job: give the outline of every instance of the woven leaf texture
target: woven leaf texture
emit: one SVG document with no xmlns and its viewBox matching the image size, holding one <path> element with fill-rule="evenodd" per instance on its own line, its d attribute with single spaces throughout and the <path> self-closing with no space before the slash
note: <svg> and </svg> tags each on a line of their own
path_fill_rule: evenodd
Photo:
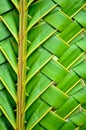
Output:
<svg viewBox="0 0 86 130">
<path fill-rule="evenodd" d="M 26 60 L 26 64 L 23 69 L 26 69 L 25 84 L 25 91 L 24 95 L 25 101 L 24 112 L 25 116 L 24 121 L 25 128 L 21 130 L 80 130 L 86 130 L 86 0 L 27 0 L 27 6 L 26 8 L 28 11 L 26 29 L 26 43 L 27 45 L 24 59 Z M 21 56 L 19 56 L 19 51 L 20 45 L 19 36 L 21 19 L 19 19 L 20 14 L 19 0 L 0 0 L 0 130 L 20 130 L 16 128 L 17 110 L 18 103 L 17 88 L 19 76 L 18 67 L 19 69 L 18 61 Z M 23 55 L 23 50 L 21 54 Z"/>
</svg>

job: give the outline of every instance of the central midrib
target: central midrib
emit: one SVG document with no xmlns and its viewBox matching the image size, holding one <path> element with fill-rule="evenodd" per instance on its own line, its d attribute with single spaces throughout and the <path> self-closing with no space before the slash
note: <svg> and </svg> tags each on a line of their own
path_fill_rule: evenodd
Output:
<svg viewBox="0 0 86 130">
<path fill-rule="evenodd" d="M 19 38 L 18 51 L 19 49 L 18 54 L 18 81 L 17 96 L 17 125 L 16 129 L 19 130 L 24 130 L 25 128 L 24 124 L 25 120 L 25 112 L 24 114 L 25 106 L 25 91 L 26 85 L 25 87 L 26 75 L 26 56 L 27 40 L 27 36 L 26 31 L 27 33 L 26 29 L 27 25 L 27 12 L 26 7 L 27 5 L 26 0 L 20 0 L 19 16 Z"/>
</svg>

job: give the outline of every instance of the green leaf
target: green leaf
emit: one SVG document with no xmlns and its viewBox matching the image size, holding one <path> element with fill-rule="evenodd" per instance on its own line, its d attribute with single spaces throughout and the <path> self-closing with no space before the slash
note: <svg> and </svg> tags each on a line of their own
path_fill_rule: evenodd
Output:
<svg viewBox="0 0 86 130">
<path fill-rule="evenodd" d="M 86 62 L 85 61 L 81 63 L 74 67 L 73 70 L 81 77 L 85 79 L 86 79 L 86 70 L 83 68 L 86 68 Z"/>
<path fill-rule="evenodd" d="M 11 65 L 16 73 L 17 73 L 17 61 L 14 51 L 10 42 L 10 39 L 7 39 L 3 41 L 0 43 L 0 48 L 2 52 L 7 59 L 8 61 Z M 9 50 L 11 51 L 8 51 Z"/>
<path fill-rule="evenodd" d="M 85 18 L 86 14 L 86 0 L 37 0 L 1 0 L 0 3 L 0 130 L 73 130 L 77 129 L 84 130 L 86 129 L 86 22 Z"/>
<path fill-rule="evenodd" d="M 0 117 L 0 129 L 7 130 L 7 128 L 5 123 Z"/>
<path fill-rule="evenodd" d="M 43 1 L 39 1 L 36 5 L 33 5 L 30 9 L 30 11 L 31 9 L 30 14 L 32 17 L 31 21 L 30 21 L 28 26 L 28 30 L 37 22 L 43 17 L 51 11 L 55 6 L 54 2 L 53 2 L 49 0 L 45 1 L 46 0 L 41 0 Z"/>
<path fill-rule="evenodd" d="M 82 52 L 77 46 L 73 45 L 71 45 L 71 46 L 68 50 L 67 48 L 67 52 L 66 50 L 65 53 L 60 57 L 59 62 L 61 63 L 66 67 L 70 66 L 74 61 L 75 60 L 79 57 Z M 75 55 L 72 55 L 73 54 Z"/>
<path fill-rule="evenodd" d="M 67 122 L 62 126 L 60 130 L 68 130 L 68 129 L 72 130 L 76 128 L 76 126 L 70 121 Z"/>
<path fill-rule="evenodd" d="M 67 42 L 75 35 L 80 31 L 81 27 L 78 23 L 77 25 L 77 21 L 76 23 L 75 21 L 71 23 L 63 32 L 58 35 Z M 75 28 L 76 28 L 76 29 L 75 30 Z"/>
<path fill-rule="evenodd" d="M 68 49 L 68 45 L 59 38 L 59 37 L 55 35 L 53 36 L 46 41 L 43 45 L 43 47 L 58 57 L 59 57 Z"/>
<path fill-rule="evenodd" d="M 50 109 L 49 104 L 48 106 L 45 102 L 41 101 L 40 100 L 40 104 L 36 110 L 32 115 L 27 124 L 26 129 L 26 130 L 31 129 L 45 116 L 48 112 Z"/>
<path fill-rule="evenodd" d="M 0 21 L 0 33 L 1 31 L 0 37 L 0 41 L 1 41 L 6 38 L 10 36 L 11 35 L 9 31 L 8 31 L 6 26 L 1 22 L 3 21 Z"/>
<path fill-rule="evenodd" d="M 41 73 L 38 78 L 38 82 L 37 80 L 36 83 L 34 79 L 33 84 L 33 88 L 31 92 L 30 93 L 29 97 L 28 97 L 26 105 L 26 109 L 40 96 L 47 88 L 48 90 L 48 86 L 49 88 L 51 84 L 50 85 L 50 80 L 43 75 Z M 28 86 L 26 87 L 29 87 L 29 83 Z"/>
<path fill-rule="evenodd" d="M 76 45 L 80 47 L 82 50 L 86 52 L 86 43 L 85 45 L 86 41 L 86 38 L 83 38 L 83 39 L 76 43 Z"/>
<path fill-rule="evenodd" d="M 83 0 L 81 0 L 79 3 L 78 0 L 73 0 L 75 1 L 69 0 L 71 1 L 65 0 L 59 0 L 61 1 L 57 0 L 53 0 L 57 2 L 57 5 L 58 3 L 61 7 L 62 5 L 62 11 L 66 13 L 66 14 L 70 16 L 74 14 L 76 11 L 77 13 L 77 9 L 78 11 L 80 7 L 85 4 L 85 1 Z M 71 6 L 68 6 L 69 5 Z"/>
<path fill-rule="evenodd" d="M 28 37 L 29 39 L 28 40 L 32 42 L 30 47 L 29 48 L 27 54 L 27 58 L 33 51 L 34 53 L 35 49 L 37 49 L 42 43 L 43 45 L 43 41 L 44 42 L 50 37 L 54 34 L 52 33 L 55 33 L 55 30 L 50 26 L 46 23 L 45 23 L 41 24 L 41 25 L 34 28 L 30 31 Z M 45 29 L 46 27 L 46 31 Z"/>
<path fill-rule="evenodd" d="M 13 7 L 12 3 L 10 2 L 8 1 L 10 0 L 2 0 L 4 1 L 0 1 L 0 15 L 12 9 Z"/>
<path fill-rule="evenodd" d="M 9 71 L 6 65 L 2 65 L 4 66 L 0 66 L 0 77 L 2 82 L 8 91 L 15 101 L 16 103 L 16 92 L 15 85 Z"/>
<path fill-rule="evenodd" d="M 57 11 L 53 13 L 52 13 L 44 18 L 45 20 L 46 21 L 54 27 L 60 31 L 63 31 L 67 26 L 71 24 L 71 20 L 69 19 L 67 19 L 69 18 L 63 15 L 65 14 L 60 13 L 62 12 Z M 57 22 L 58 21 L 60 22 Z"/>
<path fill-rule="evenodd" d="M 48 63 L 49 61 L 52 57 L 52 55 L 48 52 L 45 50 L 41 48 L 38 50 L 37 59 L 36 60 L 37 62 L 34 61 L 29 72 L 28 71 L 26 83 L 40 70 L 46 63 L 47 65 L 47 61 Z M 28 64 L 30 62 L 28 58 Z M 41 53 L 41 54 L 40 55 L 40 53 Z M 34 58 L 34 57 L 33 56 L 33 58 Z M 32 58 L 31 59 L 32 61 Z M 34 64 L 34 62 L 35 62 L 35 63 Z"/>
<path fill-rule="evenodd" d="M 11 106 L 9 101 L 8 100 L 6 95 L 4 91 L 0 91 L 0 108 L 4 114 L 8 119 L 14 128 L 15 128 L 15 119 L 14 112 Z"/>
<path fill-rule="evenodd" d="M 0 64 L 3 64 L 6 60 L 4 56 L 0 50 Z"/>
<path fill-rule="evenodd" d="M 63 120 L 54 113 L 53 112 L 49 112 L 45 117 L 46 118 L 43 118 L 40 122 L 41 125 L 45 128 L 49 130 L 53 130 L 51 129 L 56 130 L 56 127 L 58 129 L 66 122 Z M 47 123 L 46 121 L 47 119 Z"/>
<path fill-rule="evenodd" d="M 86 122 L 86 113 L 82 111 L 82 112 L 77 113 L 77 114 L 70 118 L 70 119 L 75 125 L 79 126 L 79 127 L 84 125 Z"/>
<path fill-rule="evenodd" d="M 60 107 L 68 98 L 69 97 L 65 97 L 67 96 L 58 89 L 53 86 L 51 86 L 45 91 L 46 92 L 42 94 L 41 99 L 43 100 L 51 106 L 55 108 L 56 109 Z M 51 95 L 51 96 L 50 97 L 50 95 Z M 58 103 L 57 104 L 57 102 L 58 102 Z"/>
<path fill-rule="evenodd" d="M 71 113 L 71 111 L 75 109 L 75 107 L 79 106 L 78 105 L 78 102 L 74 99 L 72 98 L 70 98 L 63 104 L 62 105 L 56 112 L 58 115 L 64 118 L 66 116 L 70 113 Z M 68 106 L 69 106 L 69 107 L 68 108 Z"/>
<path fill-rule="evenodd" d="M 15 21 L 18 19 L 18 16 L 15 11 L 11 11 L 13 12 L 9 12 L 2 15 L 1 18 L 4 23 L 8 28 L 9 30 L 12 34 L 16 40 L 17 42 L 18 40 L 18 30 L 17 26 L 18 26 Z M 11 21 L 11 23 L 8 22 Z"/>
<path fill-rule="evenodd" d="M 78 81 L 79 81 L 79 77 L 73 72 L 72 71 L 70 72 L 66 75 L 62 81 L 62 82 L 59 83 L 57 87 L 61 89 L 61 90 L 65 92 L 69 89 Z"/>
<path fill-rule="evenodd" d="M 74 98 L 82 104 L 85 104 L 86 102 L 85 98 L 86 100 L 86 93 L 85 95 L 86 91 L 86 88 L 82 88 L 82 89 L 78 91 L 78 92 L 73 95 Z"/>
<path fill-rule="evenodd" d="M 64 78 L 68 72 L 66 71 L 68 70 L 64 70 L 66 69 L 62 67 L 59 63 L 52 60 L 42 69 L 42 73 L 43 73 L 47 76 L 54 81 L 58 83 L 63 79 L 61 78 Z"/>
<path fill-rule="evenodd" d="M 86 10 L 82 10 L 77 14 L 75 15 L 74 19 L 76 19 L 82 26 L 86 28 L 86 24 L 85 20 L 86 14 Z"/>
</svg>

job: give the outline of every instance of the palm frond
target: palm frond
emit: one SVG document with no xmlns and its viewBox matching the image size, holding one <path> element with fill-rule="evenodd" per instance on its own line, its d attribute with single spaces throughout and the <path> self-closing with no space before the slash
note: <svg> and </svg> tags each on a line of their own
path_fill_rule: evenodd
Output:
<svg viewBox="0 0 86 130">
<path fill-rule="evenodd" d="M 86 19 L 85 21 L 86 13 L 86 1 L 84 0 L 47 0 L 4 0 L 0 2 L 0 130 L 9 130 L 7 129 L 16 130 L 68 130 L 72 130 L 76 129 L 85 130 L 86 128 L 86 65 Z"/>
</svg>

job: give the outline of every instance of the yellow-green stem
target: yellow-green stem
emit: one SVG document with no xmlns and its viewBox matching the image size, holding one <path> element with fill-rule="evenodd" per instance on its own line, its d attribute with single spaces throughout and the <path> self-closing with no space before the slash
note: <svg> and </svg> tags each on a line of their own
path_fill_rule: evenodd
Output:
<svg viewBox="0 0 86 130">
<path fill-rule="evenodd" d="M 18 89 L 17 93 L 18 91 L 17 96 L 17 125 L 16 129 L 19 130 L 24 130 L 25 128 L 24 129 L 25 125 L 24 127 L 25 115 L 24 111 L 25 107 L 25 88 L 26 72 L 26 57 L 25 59 L 26 55 L 27 39 L 26 28 L 27 22 L 27 18 L 26 20 L 27 16 L 26 6 L 27 6 L 26 0 L 20 0 L 20 5 L 19 20 L 19 45 L 18 49 L 19 47 L 18 56 L 18 88 L 16 89 Z"/>
</svg>

